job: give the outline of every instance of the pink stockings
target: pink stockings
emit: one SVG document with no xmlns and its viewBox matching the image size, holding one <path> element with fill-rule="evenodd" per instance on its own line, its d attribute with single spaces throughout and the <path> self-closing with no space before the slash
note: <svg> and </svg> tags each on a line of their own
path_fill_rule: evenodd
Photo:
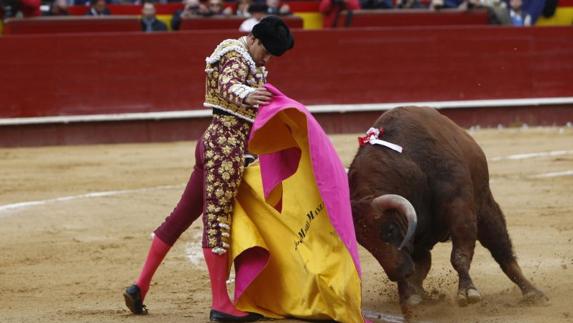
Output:
<svg viewBox="0 0 573 323">
<path fill-rule="evenodd" d="M 203 248 L 203 252 L 211 283 L 212 301 L 212 309 L 235 316 L 244 316 L 248 314 L 237 310 L 236 310 L 228 295 L 226 282 L 228 278 L 228 254 L 219 255 L 212 252 L 211 248 Z M 171 247 L 156 236 L 153 240 L 144 265 L 139 277 L 135 283 L 141 289 L 141 298 L 144 299 L 149 289 L 152 277 L 168 252 Z"/>
<path fill-rule="evenodd" d="M 228 267 L 228 255 L 227 253 L 220 255 L 213 253 L 211 248 L 203 248 L 203 253 L 208 270 L 211 284 L 212 300 L 212 309 L 235 316 L 244 316 L 248 314 L 236 309 L 230 299 L 228 294 L 226 282 L 229 276 Z"/>
<path fill-rule="evenodd" d="M 190 178 L 179 202 L 173 211 L 155 231 L 155 236 L 150 248 L 142 270 L 136 282 L 141 291 L 141 298 L 144 299 L 150 285 L 153 275 L 174 243 L 185 230 L 201 215 L 203 207 L 203 141 L 199 141 L 196 146 L 195 153 L 196 162 Z"/>
<path fill-rule="evenodd" d="M 170 250 L 171 246 L 165 243 L 159 238 L 155 237 L 153 240 L 150 248 L 145 262 L 141 272 L 138 278 L 135 283 L 139 287 L 141 292 L 141 297 L 143 301 L 146 295 L 150 285 L 152 277 L 163 260 L 168 251 Z"/>
<path fill-rule="evenodd" d="M 199 140 L 195 153 L 196 163 L 191 177 L 179 202 L 173 211 L 157 229 L 142 270 L 135 284 L 140 288 L 142 301 L 144 299 L 148 291 L 153 276 L 173 244 L 186 229 L 202 214 L 204 202 L 203 195 L 204 180 L 203 171 L 203 153 L 204 147 L 203 142 Z M 212 296 L 212 309 L 235 316 L 243 316 L 247 313 L 236 310 L 227 293 L 226 281 L 228 277 L 228 254 L 218 255 L 212 252 L 211 248 L 204 248 L 203 251 L 211 282 Z"/>
<path fill-rule="evenodd" d="M 228 278 L 228 254 L 219 255 L 212 252 L 211 248 L 203 248 L 203 253 L 208 270 L 211 283 L 212 299 L 212 309 L 235 316 L 244 316 L 246 313 L 236 310 L 228 295 L 226 282 Z M 144 265 L 139 277 L 135 283 L 141 289 L 141 298 L 144 300 L 148 290 L 153 276 L 159 266 L 170 249 L 171 246 L 169 246 L 156 236 L 153 240 Z"/>
</svg>

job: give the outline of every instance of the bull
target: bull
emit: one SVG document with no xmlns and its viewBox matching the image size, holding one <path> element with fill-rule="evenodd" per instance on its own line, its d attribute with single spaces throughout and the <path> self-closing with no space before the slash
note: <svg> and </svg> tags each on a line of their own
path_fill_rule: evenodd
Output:
<svg viewBox="0 0 573 323">
<path fill-rule="evenodd" d="M 469 271 L 477 239 L 488 250 L 504 272 L 520 289 L 525 299 L 532 300 L 545 299 L 544 294 L 525 278 L 516 260 L 502 211 L 494 199 L 490 190 L 488 167 L 484 153 L 471 136 L 449 119 L 433 109 L 424 107 L 401 107 L 385 112 L 374 124 L 373 129 L 383 129 L 383 136 L 379 138 L 365 138 L 385 141 L 404 147 L 401 153 L 392 149 L 372 144 L 361 145 L 348 171 L 353 218 L 358 242 L 370 252 L 380 264 L 391 281 L 397 282 L 400 304 L 407 307 L 421 303 L 426 295 L 422 284 L 431 267 L 431 249 L 439 242 L 452 241 L 451 262 L 459 277 L 457 301 L 460 306 L 479 302 L 481 297 L 470 276 Z"/>
</svg>

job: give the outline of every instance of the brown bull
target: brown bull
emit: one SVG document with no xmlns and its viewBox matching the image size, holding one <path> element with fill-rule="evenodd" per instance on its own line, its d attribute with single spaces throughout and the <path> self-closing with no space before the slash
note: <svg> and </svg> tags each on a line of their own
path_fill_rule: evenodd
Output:
<svg viewBox="0 0 573 323">
<path fill-rule="evenodd" d="M 481 297 L 469 274 L 469 270 L 477 239 L 488 249 L 503 271 L 521 290 L 526 299 L 543 299 L 544 295 L 524 277 L 514 255 L 503 214 L 490 192 L 488 167 L 484 153 L 472 138 L 452 121 L 431 108 L 413 107 L 401 107 L 384 113 L 374 124 L 373 128 L 383 128 L 383 134 L 380 139 L 402 146 L 403 153 L 378 145 L 366 144 L 360 147 L 349 169 L 349 180 L 354 222 L 358 240 L 379 262 L 391 280 L 397 282 L 401 305 L 414 305 L 421 302 L 425 294 L 422 285 L 431 265 L 431 250 L 436 243 L 452 239 L 451 263 L 459 276 L 457 301 L 461 305 L 478 302 Z"/>
</svg>

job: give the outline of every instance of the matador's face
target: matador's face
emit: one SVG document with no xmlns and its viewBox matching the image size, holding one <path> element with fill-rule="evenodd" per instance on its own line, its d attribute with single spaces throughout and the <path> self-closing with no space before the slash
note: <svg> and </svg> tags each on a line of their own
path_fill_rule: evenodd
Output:
<svg viewBox="0 0 573 323">
<path fill-rule="evenodd" d="M 268 62 L 272 56 L 267 50 L 259 39 L 255 38 L 253 35 L 249 35 L 248 40 L 248 49 L 249 53 L 253 59 L 257 66 L 265 66 Z"/>
</svg>

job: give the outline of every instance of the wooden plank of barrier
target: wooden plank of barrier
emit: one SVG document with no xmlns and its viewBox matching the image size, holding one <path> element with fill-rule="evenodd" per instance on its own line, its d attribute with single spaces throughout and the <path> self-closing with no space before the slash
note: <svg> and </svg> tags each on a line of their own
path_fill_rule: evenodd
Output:
<svg viewBox="0 0 573 323">
<path fill-rule="evenodd" d="M 240 25 L 247 18 L 234 16 L 221 16 L 219 17 L 194 17 L 183 19 L 180 28 L 182 30 L 238 30 Z M 281 17 L 290 28 L 303 28 L 303 20 L 297 16 L 288 16 L 284 17 Z"/>
<path fill-rule="evenodd" d="M 369 27 L 389 27 L 412 26 L 430 26 L 453 25 L 485 25 L 489 24 L 488 16 L 486 10 L 470 10 L 466 11 L 452 10 L 431 11 L 426 9 L 398 9 L 394 10 L 357 10 L 352 12 L 351 17 L 349 17 L 349 13 L 345 11 L 341 13 L 337 25 L 339 27 L 348 27 L 352 28 Z M 349 20 L 350 26 L 346 25 Z"/>
<path fill-rule="evenodd" d="M 22 19 L 6 19 L 4 27 L 4 34 L 10 35 L 29 34 L 75 33 L 96 32 L 117 32 L 140 31 L 141 28 L 138 16 L 100 16 L 96 17 L 90 16 L 59 16 L 57 17 L 38 17 Z"/>
<path fill-rule="evenodd" d="M 288 4 L 292 12 L 319 12 L 319 1 L 287 1 Z M 119 5 L 109 4 L 108 7 L 112 14 L 113 15 L 138 15 L 141 13 L 142 5 L 129 5 L 123 4 Z M 183 7 L 182 3 L 155 3 L 155 7 L 158 15 L 172 15 L 176 10 L 184 8 Z M 88 6 L 75 5 L 68 8 L 68 12 L 72 15 L 85 15 L 89 8 Z M 226 6 L 230 6 L 234 8 L 237 4 L 233 3 L 227 3 Z"/>
</svg>

